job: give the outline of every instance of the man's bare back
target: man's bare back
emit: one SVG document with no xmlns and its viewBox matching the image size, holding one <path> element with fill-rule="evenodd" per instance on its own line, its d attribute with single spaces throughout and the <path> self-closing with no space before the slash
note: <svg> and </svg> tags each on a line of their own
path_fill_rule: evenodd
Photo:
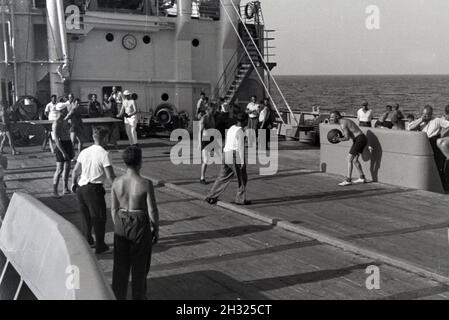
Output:
<svg viewBox="0 0 449 320">
<path fill-rule="evenodd" d="M 157 210 L 154 194 L 154 188 L 152 182 L 137 175 L 129 175 L 127 174 L 116 179 L 113 186 L 114 193 L 120 205 L 119 209 L 123 209 L 129 211 L 146 211 Z"/>
<path fill-rule="evenodd" d="M 359 127 L 352 120 L 344 118 L 343 118 L 339 120 L 339 123 L 345 137 L 344 141 L 345 140 L 355 139 L 363 133 Z"/>
</svg>

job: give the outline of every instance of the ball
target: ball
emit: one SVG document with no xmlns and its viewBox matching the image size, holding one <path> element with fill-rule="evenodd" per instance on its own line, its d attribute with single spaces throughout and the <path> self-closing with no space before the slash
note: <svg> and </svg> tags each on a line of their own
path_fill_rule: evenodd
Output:
<svg viewBox="0 0 449 320">
<path fill-rule="evenodd" d="M 338 144 L 340 141 L 337 140 L 337 138 L 343 138 L 343 135 L 341 131 L 337 129 L 330 130 L 327 136 L 328 141 L 333 144 Z"/>
</svg>

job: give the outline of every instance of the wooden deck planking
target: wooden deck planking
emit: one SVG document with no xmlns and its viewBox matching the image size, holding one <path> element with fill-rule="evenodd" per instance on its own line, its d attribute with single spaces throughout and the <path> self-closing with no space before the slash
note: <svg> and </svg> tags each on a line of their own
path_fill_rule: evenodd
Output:
<svg viewBox="0 0 449 320">
<path fill-rule="evenodd" d="M 364 268 L 348 269 L 354 266 L 376 263 L 369 259 L 352 254 L 276 228 L 271 228 L 261 223 L 221 208 L 212 208 L 202 202 L 164 188 L 157 188 L 157 195 L 161 210 L 162 230 L 161 248 L 166 238 L 169 242 L 164 249 L 156 249 L 153 258 L 153 268 L 149 282 L 151 297 L 155 299 L 218 298 L 271 299 L 373 299 L 398 296 L 424 298 L 428 297 L 443 298 L 449 295 L 448 290 L 434 282 L 388 266 L 381 265 L 382 278 L 385 282 L 380 291 L 369 291 L 364 287 L 365 275 Z M 317 208 L 318 201 L 302 205 L 300 200 L 283 206 L 274 205 L 269 209 L 279 214 L 288 211 L 296 221 L 319 225 L 324 223 L 331 231 L 336 232 L 332 225 L 337 225 L 338 233 L 345 234 L 348 228 L 357 229 L 358 233 L 380 232 L 388 227 L 399 227 L 399 218 L 390 219 L 386 213 L 374 221 L 381 224 L 358 228 L 359 219 L 355 225 L 352 214 L 343 221 L 338 221 L 348 209 L 354 212 L 353 203 L 348 199 L 337 199 L 338 214 L 329 217 L 324 208 Z M 42 159 L 25 159 L 26 165 L 14 164 L 17 168 L 30 167 L 48 166 L 48 171 L 41 174 L 29 173 L 17 174 L 8 185 L 31 193 L 38 192 L 48 204 L 77 224 L 81 223 L 74 207 L 76 200 L 73 196 L 57 201 L 48 197 L 51 192 L 51 173 L 55 169 L 48 164 L 52 157 L 43 155 Z M 265 184 L 276 185 L 276 188 L 261 188 L 261 194 L 265 197 L 299 190 L 285 183 L 283 179 L 268 179 Z M 162 161 L 157 163 L 157 167 L 165 167 L 158 174 L 178 176 L 178 172 Z M 109 279 L 111 275 L 111 256 L 100 261 Z M 414 221 L 407 221 L 407 226 L 411 227 L 423 221 L 430 224 L 433 219 L 416 217 Z M 191 171 L 183 170 L 182 178 L 197 183 Z M 309 192 L 323 192 L 323 188 L 316 187 Z M 291 164 L 281 170 L 297 170 Z M 293 178 L 302 179 L 311 175 L 298 175 Z M 253 183 L 262 185 L 263 180 L 257 180 Z M 330 180 L 339 181 L 336 177 L 325 178 Z M 198 186 L 186 184 L 189 189 Z M 398 199 L 387 200 L 394 204 Z M 355 234 L 353 230 L 347 234 Z M 111 229 L 109 224 L 109 237 Z"/>
</svg>

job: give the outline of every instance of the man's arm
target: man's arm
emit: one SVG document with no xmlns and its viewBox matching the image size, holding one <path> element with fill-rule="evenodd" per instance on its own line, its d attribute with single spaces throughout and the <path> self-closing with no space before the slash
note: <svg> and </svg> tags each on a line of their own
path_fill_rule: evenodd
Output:
<svg viewBox="0 0 449 320">
<path fill-rule="evenodd" d="M 71 190 L 75 192 L 78 185 L 79 178 L 82 172 L 82 166 L 80 162 L 77 162 L 74 169 L 73 168 L 72 177 L 72 186 Z"/>
<path fill-rule="evenodd" d="M 150 181 L 148 181 L 147 200 L 147 205 L 149 214 L 150 222 L 152 227 L 153 235 L 153 244 L 157 244 L 159 240 L 159 212 L 157 206 L 156 200 L 153 183 Z"/>
<path fill-rule="evenodd" d="M 138 113 L 137 106 L 136 102 L 134 100 L 132 104 L 133 112 L 127 116 L 131 117 L 134 116 Z"/>
<path fill-rule="evenodd" d="M 62 146 L 59 138 L 58 131 L 60 124 L 58 121 L 55 121 L 52 126 L 53 130 L 54 138 L 56 147 L 59 149 L 63 156 L 65 160 L 68 160 L 68 156 L 66 152 Z"/>
<path fill-rule="evenodd" d="M 198 136 L 199 148 L 201 149 L 202 140 L 204 127 L 204 117 L 200 119 L 199 124 L 199 132 Z"/>
<path fill-rule="evenodd" d="M 116 177 L 114 170 L 112 166 L 108 166 L 103 169 L 105 169 L 105 173 L 108 180 L 112 183 L 115 181 Z"/>
<path fill-rule="evenodd" d="M 120 111 L 118 115 L 117 114 L 117 118 L 120 118 L 124 115 L 125 111 L 125 105 L 124 107 L 123 103 Z"/>
<path fill-rule="evenodd" d="M 114 185 L 112 186 L 111 195 L 111 212 L 112 220 L 115 226 L 115 218 L 118 212 L 120 206 L 119 201 L 116 195 Z"/>
<path fill-rule="evenodd" d="M 242 168 L 245 164 L 245 135 L 243 131 L 244 130 L 241 130 L 237 133 L 236 138 L 238 142 L 238 151 L 240 163 L 239 163 Z"/>
<path fill-rule="evenodd" d="M 442 126 L 440 127 L 445 129 L 449 128 L 449 121 L 444 118 L 439 118 L 439 125 Z"/>
<path fill-rule="evenodd" d="M 421 124 L 423 121 L 423 119 L 421 118 L 418 119 L 412 122 L 408 125 L 408 130 L 411 131 L 419 130 L 419 128 Z"/>
<path fill-rule="evenodd" d="M 338 139 L 340 140 L 339 141 L 343 142 L 351 140 L 350 139 L 350 132 L 348 128 L 348 124 L 346 122 L 342 124 L 341 123 L 341 128 L 343 133 L 343 137 Z"/>
</svg>

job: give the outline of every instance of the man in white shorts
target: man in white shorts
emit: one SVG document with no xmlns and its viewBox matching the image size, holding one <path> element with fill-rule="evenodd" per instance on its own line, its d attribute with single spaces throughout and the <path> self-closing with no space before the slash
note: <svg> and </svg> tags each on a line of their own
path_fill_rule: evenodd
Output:
<svg viewBox="0 0 449 320">
<path fill-rule="evenodd" d="M 124 94 L 123 92 L 124 99 L 120 113 L 119 112 L 118 118 L 124 117 L 124 123 L 126 128 L 126 132 L 130 143 L 130 145 L 138 145 L 137 128 L 138 123 L 137 110 L 136 102 L 132 99 L 132 95 L 129 90 L 125 90 Z"/>
</svg>

